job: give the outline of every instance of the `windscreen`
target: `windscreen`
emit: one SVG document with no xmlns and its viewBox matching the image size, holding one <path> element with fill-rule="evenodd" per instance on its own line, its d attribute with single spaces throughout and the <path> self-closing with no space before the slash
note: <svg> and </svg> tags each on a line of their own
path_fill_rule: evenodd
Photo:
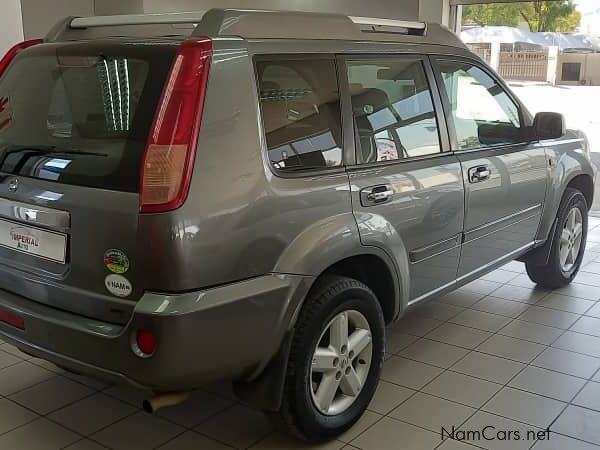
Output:
<svg viewBox="0 0 600 450">
<path fill-rule="evenodd" d="M 60 183 L 131 192 L 138 192 L 141 160 L 160 96 L 176 49 L 174 44 L 152 45 L 137 43 L 94 42 L 89 43 L 45 44 L 30 48 L 18 55 L 0 80 L 0 172 L 48 180 Z"/>
</svg>

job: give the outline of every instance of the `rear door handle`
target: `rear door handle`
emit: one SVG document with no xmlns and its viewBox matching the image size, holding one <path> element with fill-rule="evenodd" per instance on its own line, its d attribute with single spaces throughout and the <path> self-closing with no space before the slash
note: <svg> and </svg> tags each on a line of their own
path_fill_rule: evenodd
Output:
<svg viewBox="0 0 600 450">
<path fill-rule="evenodd" d="M 474 167 L 468 169 L 468 179 L 470 183 L 476 183 L 484 181 L 490 179 L 491 171 L 487 165 L 482 165 Z"/>
<path fill-rule="evenodd" d="M 362 189 L 360 193 L 361 203 L 364 206 L 370 206 L 384 203 L 390 200 L 394 196 L 394 191 L 392 187 L 388 185 L 380 185 Z"/>
</svg>

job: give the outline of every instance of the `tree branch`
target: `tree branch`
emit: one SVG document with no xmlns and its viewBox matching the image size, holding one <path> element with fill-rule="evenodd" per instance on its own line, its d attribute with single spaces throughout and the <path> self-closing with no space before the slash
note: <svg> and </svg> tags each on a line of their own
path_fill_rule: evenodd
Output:
<svg viewBox="0 0 600 450">
<path fill-rule="evenodd" d="M 519 12 L 523 19 L 525 20 L 529 27 L 530 31 L 535 31 L 532 29 L 532 25 L 529 19 L 525 14 L 523 11 L 524 10 L 519 10 Z"/>
</svg>

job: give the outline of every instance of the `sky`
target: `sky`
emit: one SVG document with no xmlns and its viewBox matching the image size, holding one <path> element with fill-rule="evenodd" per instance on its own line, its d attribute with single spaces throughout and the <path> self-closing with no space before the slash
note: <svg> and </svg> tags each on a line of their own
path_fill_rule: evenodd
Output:
<svg viewBox="0 0 600 450">
<path fill-rule="evenodd" d="M 575 0 L 578 9 L 582 14 L 581 30 L 586 33 L 596 35 L 600 35 L 600 0 Z"/>
</svg>

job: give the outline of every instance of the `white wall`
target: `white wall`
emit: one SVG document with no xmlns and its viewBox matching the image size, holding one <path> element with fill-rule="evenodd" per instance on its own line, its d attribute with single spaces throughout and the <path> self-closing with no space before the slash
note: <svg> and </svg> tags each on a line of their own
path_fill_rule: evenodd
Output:
<svg viewBox="0 0 600 450">
<path fill-rule="evenodd" d="M 168 1 L 162 0 L 144 0 L 144 12 L 162 12 L 185 11 L 204 10 L 212 8 L 235 8 L 289 10 L 325 12 L 374 17 L 417 19 L 419 12 L 419 0 L 287 0 L 283 1 L 279 0 L 172 0 Z"/>
<path fill-rule="evenodd" d="M 2 0 L 2 12 L 0 15 L 0 58 L 4 55 L 9 48 L 16 43 L 22 41 L 24 36 L 23 31 L 20 0 Z"/>
<path fill-rule="evenodd" d="M 26 39 L 44 37 L 53 25 L 59 20 L 67 16 L 89 16 L 94 14 L 94 0 L 21 0 L 24 33 Z M 0 0 L 3 2 L 7 0 Z"/>
<path fill-rule="evenodd" d="M 449 25 L 450 9 L 450 0 L 419 0 L 419 18 L 424 21 L 439 23 L 447 26 Z"/>
<path fill-rule="evenodd" d="M 94 10 L 96 15 L 130 14 L 141 13 L 143 12 L 143 0 L 94 0 Z"/>
</svg>

